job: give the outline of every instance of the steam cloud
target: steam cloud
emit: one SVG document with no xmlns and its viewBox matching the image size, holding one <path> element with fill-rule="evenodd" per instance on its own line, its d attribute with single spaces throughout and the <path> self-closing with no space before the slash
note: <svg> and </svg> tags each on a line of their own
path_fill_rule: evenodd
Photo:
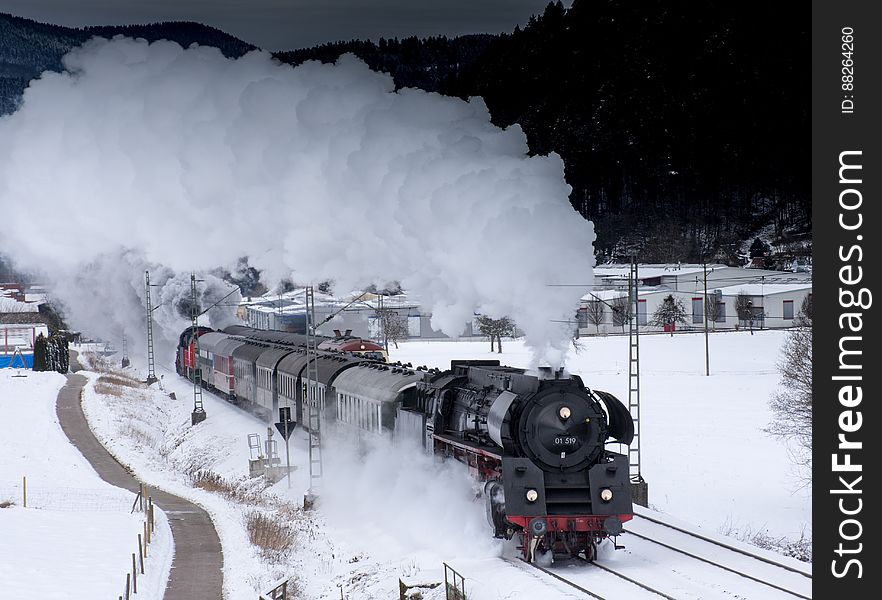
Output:
<svg viewBox="0 0 882 600">
<path fill-rule="evenodd" d="M 465 101 L 411 89 L 395 91 L 392 79 L 345 55 L 334 65 L 308 63 L 296 68 L 276 63 L 267 52 L 253 52 L 237 60 L 226 59 L 217 49 L 117 38 L 111 41 L 95 39 L 64 57 L 65 73 L 46 73 L 30 85 L 17 112 L 0 120 L 0 196 L 4 217 L 3 248 L 21 268 L 40 269 L 52 278 L 75 326 L 100 334 L 117 328 L 138 336 L 143 329 L 143 271 L 153 267 L 160 296 L 188 295 L 190 278 L 173 275 L 232 265 L 244 254 L 272 282 L 287 277 L 303 282 L 333 279 L 338 292 L 397 279 L 433 313 L 433 326 L 456 336 L 474 312 L 515 318 L 539 358 L 556 366 L 563 362 L 571 328 L 552 321 L 571 319 L 582 290 L 546 284 L 592 282 L 594 226 L 576 217 L 568 201 L 562 160 L 556 155 L 531 157 L 521 128 L 497 129 L 480 97 Z M 159 323 L 173 340 L 183 321 L 171 312 Z"/>
</svg>

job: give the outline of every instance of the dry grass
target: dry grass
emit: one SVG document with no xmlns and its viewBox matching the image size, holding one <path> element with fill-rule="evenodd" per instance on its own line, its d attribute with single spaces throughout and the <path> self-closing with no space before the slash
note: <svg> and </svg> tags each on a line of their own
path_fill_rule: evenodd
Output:
<svg viewBox="0 0 882 600">
<path fill-rule="evenodd" d="M 190 475 L 192 485 L 195 487 L 230 497 L 235 494 L 235 487 L 228 481 L 218 474 L 208 470 L 200 469 Z"/>
<path fill-rule="evenodd" d="M 113 369 L 113 365 L 104 357 L 94 352 L 83 352 L 85 353 L 80 353 L 78 358 L 81 365 L 88 369 L 101 373 L 110 373 Z"/>
<path fill-rule="evenodd" d="M 728 520 L 717 529 L 722 534 L 770 551 L 789 556 L 808 563 L 812 563 L 812 539 L 803 531 L 799 538 L 775 537 L 763 529 L 756 531 L 749 526 L 742 529 L 737 528 Z"/>
<path fill-rule="evenodd" d="M 120 398 L 124 396 L 124 390 L 120 387 L 106 384 L 100 383 L 96 383 L 95 388 L 96 393 L 107 396 L 111 396 L 115 397 Z"/>
<path fill-rule="evenodd" d="M 265 486 L 256 487 L 254 482 L 240 481 L 236 482 L 228 480 L 216 473 L 207 469 L 199 469 L 189 473 L 191 484 L 195 487 L 219 494 L 237 503 L 256 506 L 266 504 L 266 498 L 260 493 Z"/>
<path fill-rule="evenodd" d="M 143 383 L 137 379 L 127 374 L 117 373 L 110 373 L 102 375 L 98 379 L 98 383 L 133 388 L 142 388 L 146 386 Z"/>
<path fill-rule="evenodd" d="M 773 537 L 764 532 L 760 532 L 749 537 L 746 541 L 758 547 L 789 556 L 808 563 L 812 563 L 812 541 L 803 532 L 798 540 L 785 537 Z"/>
<path fill-rule="evenodd" d="M 0 508 L 7 508 L 11 507 L 15 505 L 15 502 L 11 500 L 3 500 L 5 501 L 0 501 Z"/>
<path fill-rule="evenodd" d="M 251 511 L 245 515 L 247 529 L 250 542 L 259 549 L 262 556 L 267 559 L 274 561 L 282 561 L 287 557 L 295 542 L 295 534 L 283 520 L 277 516 L 264 514 L 258 511 Z"/>
<path fill-rule="evenodd" d="M 119 427 L 119 431 L 123 436 L 128 437 L 139 443 L 141 446 L 155 447 L 156 441 L 153 436 L 133 423 L 129 422 Z"/>
<path fill-rule="evenodd" d="M 105 371 L 97 380 L 94 388 L 97 393 L 103 395 L 107 395 L 119 398 L 126 395 L 126 389 L 142 389 L 146 386 L 141 381 L 129 375 L 115 371 Z"/>
</svg>

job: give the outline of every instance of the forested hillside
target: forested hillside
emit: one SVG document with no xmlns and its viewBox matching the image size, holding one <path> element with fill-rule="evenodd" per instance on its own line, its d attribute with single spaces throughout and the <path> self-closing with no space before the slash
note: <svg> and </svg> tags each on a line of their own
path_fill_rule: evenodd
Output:
<svg viewBox="0 0 882 600">
<path fill-rule="evenodd" d="M 13 111 L 29 81 L 46 70 L 60 71 L 62 67 L 61 60 L 65 53 L 95 36 L 110 37 L 121 35 L 144 38 L 151 41 L 162 39 L 172 40 L 186 47 L 193 43 L 217 47 L 227 56 L 238 57 L 255 47 L 212 27 L 190 22 L 173 22 L 142 25 L 114 26 L 98 26 L 79 29 L 39 23 L 0 12 L 0 115 L 9 113 Z"/>
<path fill-rule="evenodd" d="M 779 266 L 793 257 L 810 253 L 809 126 L 810 44 L 808 10 L 795 14 L 781 3 L 702 2 L 688 9 L 659 0 L 636 3 L 617 0 L 576 0 L 568 11 L 558 2 L 510 34 L 339 42 L 276 54 L 277 59 L 295 65 L 309 59 L 331 61 L 350 51 L 376 69 L 391 73 L 399 87 L 415 87 L 461 97 L 484 96 L 496 125 L 522 125 L 533 153 L 558 152 L 564 159 L 574 209 L 597 224 L 599 260 L 624 258 L 636 250 L 642 261 L 713 260 L 737 263 L 758 236 L 776 247 L 780 261 L 768 260 L 768 266 Z M 129 35 L 219 46 L 228 56 L 238 56 L 252 47 L 222 32 L 194 23 L 167 23 L 145 26 L 74 29 L 51 26 L 0 15 L 0 114 L 11 112 L 28 80 L 45 69 L 59 69 L 62 53 L 93 35 Z"/>
</svg>

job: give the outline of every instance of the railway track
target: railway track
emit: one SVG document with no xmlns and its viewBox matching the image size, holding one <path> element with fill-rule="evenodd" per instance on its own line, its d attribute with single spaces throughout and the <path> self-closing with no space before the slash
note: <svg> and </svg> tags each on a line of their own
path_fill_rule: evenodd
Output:
<svg viewBox="0 0 882 600">
<path fill-rule="evenodd" d="M 707 565 L 778 592 L 777 597 L 799 598 L 805 600 L 811 600 L 811 574 L 808 570 L 744 548 L 732 543 L 710 537 L 661 520 L 647 514 L 635 514 L 635 518 L 626 529 L 628 536 Z"/>
<path fill-rule="evenodd" d="M 646 582 L 630 576 L 608 566 L 578 558 L 563 562 L 564 567 L 551 569 L 519 559 L 512 559 L 508 561 L 526 569 L 536 570 L 580 592 L 586 596 L 598 600 L 618 600 L 625 598 L 632 600 L 645 598 L 655 600 L 662 598 L 669 600 L 680 600 Z M 599 572 L 608 574 L 614 577 L 598 576 Z M 577 565 L 575 571 L 566 571 Z"/>
<path fill-rule="evenodd" d="M 661 520 L 646 514 L 642 514 L 635 512 L 633 517 L 653 523 L 703 541 L 752 558 L 757 560 L 803 576 L 808 579 L 813 578 L 808 567 L 800 568 L 786 564 L 779 560 L 772 559 L 738 547 L 732 544 L 697 533 Z"/>
<path fill-rule="evenodd" d="M 528 563 L 520 559 L 508 559 L 506 560 L 522 569 L 535 570 L 578 591 L 586 597 L 598 600 L 619 600 L 623 598 L 633 599 L 644 598 L 650 599 L 665 598 L 669 600 L 677 600 L 646 584 L 624 575 L 612 569 L 582 560 L 578 561 L 580 567 L 578 575 L 583 579 L 585 574 L 589 573 L 588 581 L 574 581 L 572 577 L 565 576 L 562 570 L 546 568 L 534 563 Z M 605 577 L 600 579 L 596 578 L 598 568 L 602 571 L 615 576 L 615 580 Z"/>
<path fill-rule="evenodd" d="M 601 557 L 597 562 L 565 561 L 549 568 L 517 561 L 582 593 L 586 597 L 602 600 L 616 600 L 620 598 L 664 598 L 668 600 L 684 600 L 712 598 L 739 598 L 765 600 L 793 598 L 811 600 L 811 568 L 786 559 L 751 551 L 737 543 L 714 538 L 659 519 L 647 514 L 637 514 L 626 530 L 627 548 L 619 560 Z M 610 577 L 619 579 L 618 586 L 610 582 Z"/>
</svg>

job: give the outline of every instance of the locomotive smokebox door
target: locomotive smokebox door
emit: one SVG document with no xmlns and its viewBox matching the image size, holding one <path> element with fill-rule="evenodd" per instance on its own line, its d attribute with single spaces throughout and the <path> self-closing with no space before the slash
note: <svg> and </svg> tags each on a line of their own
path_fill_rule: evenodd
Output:
<svg viewBox="0 0 882 600">
<path fill-rule="evenodd" d="M 626 456 L 617 456 L 612 462 L 600 463 L 591 468 L 588 474 L 593 514 L 598 515 L 627 514 L 633 512 L 629 474 L 629 464 Z"/>
<path fill-rule="evenodd" d="M 543 516 L 547 514 L 545 494 L 545 484 L 543 471 L 532 463 L 530 459 L 503 457 L 502 464 L 506 514 L 522 516 Z"/>
</svg>

